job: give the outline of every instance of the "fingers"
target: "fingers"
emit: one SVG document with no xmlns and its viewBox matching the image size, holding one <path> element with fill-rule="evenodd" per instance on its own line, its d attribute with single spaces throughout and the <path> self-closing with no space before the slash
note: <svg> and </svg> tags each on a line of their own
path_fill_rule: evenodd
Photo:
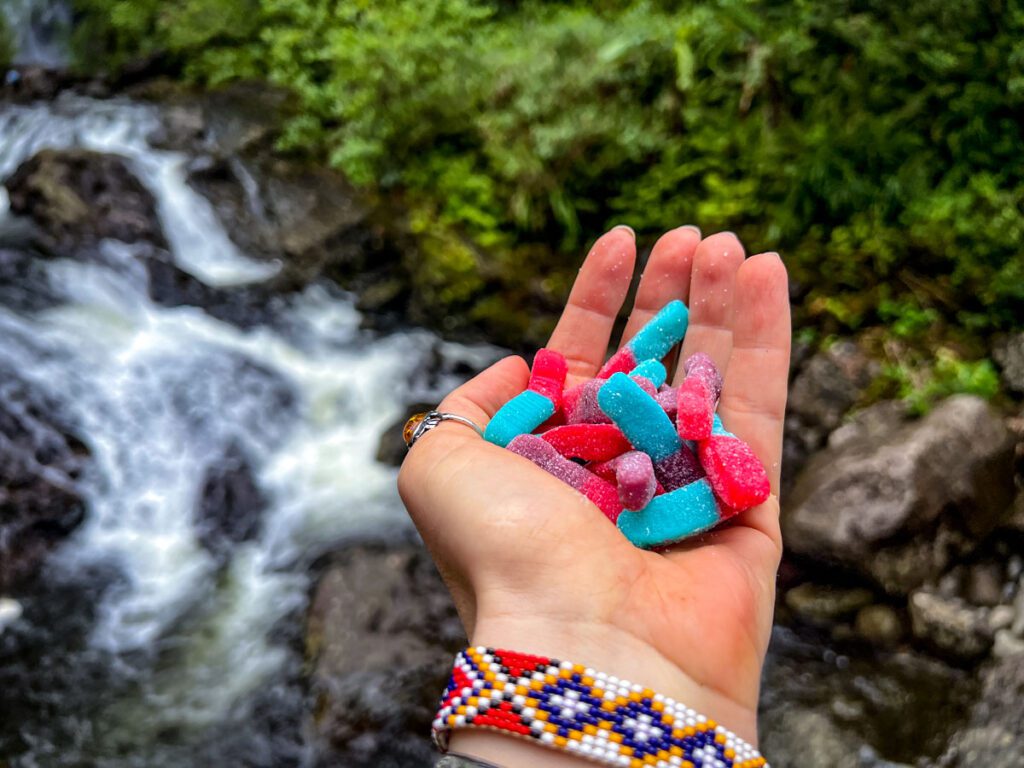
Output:
<svg viewBox="0 0 1024 768">
<path fill-rule="evenodd" d="M 509 356 L 495 363 L 449 394 L 438 407 L 438 411 L 455 413 L 464 416 L 477 423 L 481 428 L 485 428 L 490 419 L 499 408 L 526 388 L 529 378 L 530 370 L 523 358 L 516 356 Z M 435 431 L 448 427 L 461 427 L 457 424 L 442 424 L 437 427 Z"/>
<path fill-rule="evenodd" d="M 676 299 L 687 301 L 689 294 L 693 256 L 701 240 L 700 230 L 696 227 L 687 225 L 667 232 L 655 244 L 644 268 L 637 291 L 635 302 L 626 325 L 620 345 L 632 338 L 647 321 L 669 302 Z"/>
<path fill-rule="evenodd" d="M 791 335 L 788 280 L 785 268 L 777 253 L 758 254 L 744 262 L 737 272 L 735 291 L 736 312 L 733 325 L 732 348 L 719 409 L 724 425 L 748 443 L 767 469 L 773 493 L 778 494 L 784 413 L 786 401 Z"/>
<path fill-rule="evenodd" d="M 568 362 L 571 385 L 580 379 L 592 377 L 604 361 L 614 323 L 628 291 L 633 272 L 636 255 L 635 234 L 627 227 L 616 227 L 597 240 L 587 257 L 574 284 L 565 308 L 547 346 L 562 353 Z"/>
<path fill-rule="evenodd" d="M 733 328 L 734 298 L 737 273 L 745 258 L 744 249 L 736 236 L 728 231 L 710 236 L 701 242 L 694 255 L 690 289 L 690 320 L 675 379 L 680 380 L 683 374 L 682 364 L 689 355 L 699 351 L 709 355 L 723 376 L 726 375 L 733 343 Z"/>
</svg>

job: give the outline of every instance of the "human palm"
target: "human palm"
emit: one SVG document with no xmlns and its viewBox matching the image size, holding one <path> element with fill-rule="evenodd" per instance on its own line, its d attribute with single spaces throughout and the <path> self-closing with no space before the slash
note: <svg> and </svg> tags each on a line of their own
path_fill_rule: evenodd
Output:
<svg viewBox="0 0 1024 768">
<path fill-rule="evenodd" d="M 698 230 L 686 227 L 669 232 L 659 240 L 646 264 L 622 341 L 626 341 L 666 302 L 680 297 L 690 306 L 690 325 L 679 360 L 699 350 L 710 355 L 726 378 L 718 411 L 726 427 L 750 444 L 768 470 L 773 492 L 768 501 L 704 535 L 656 553 L 635 548 L 585 497 L 522 457 L 484 441 L 461 425 L 446 423 L 416 444 L 398 479 L 403 499 L 449 586 L 473 643 L 567 658 L 656 689 L 720 721 L 751 741 L 756 738 L 756 706 L 760 671 L 770 631 L 776 570 L 781 550 L 777 496 L 790 338 L 787 277 L 777 254 L 763 254 L 746 259 L 736 236 L 726 232 L 701 240 Z M 564 354 L 569 363 L 568 387 L 594 375 L 605 357 L 615 319 L 627 294 L 636 258 L 633 232 L 618 227 L 599 239 L 588 255 L 548 346 Z M 530 373 L 522 358 L 505 358 L 449 395 L 439 407 L 485 424 L 502 404 L 525 388 Z M 551 765 L 568 758 L 544 756 Z"/>
</svg>

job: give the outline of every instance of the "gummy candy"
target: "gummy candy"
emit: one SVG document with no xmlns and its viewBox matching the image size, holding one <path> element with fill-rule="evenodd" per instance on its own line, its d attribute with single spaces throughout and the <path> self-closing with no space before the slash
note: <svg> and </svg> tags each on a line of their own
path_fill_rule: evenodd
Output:
<svg viewBox="0 0 1024 768">
<path fill-rule="evenodd" d="M 683 444 L 678 451 L 655 463 L 654 468 L 657 479 L 668 492 L 696 481 L 706 474 L 689 446 Z"/>
<path fill-rule="evenodd" d="M 614 373 L 599 390 L 598 401 L 601 408 L 624 433 L 634 448 L 648 454 L 654 462 L 658 462 L 678 451 L 682 445 L 673 424 L 654 398 L 642 389 L 638 383 L 624 373 Z"/>
<path fill-rule="evenodd" d="M 611 521 L 615 523 L 622 510 L 622 506 L 618 498 L 618 492 L 615 486 L 590 472 L 585 468 L 561 455 L 556 448 L 539 436 L 530 434 L 522 434 L 509 441 L 508 449 L 527 459 L 580 492 L 596 505 Z"/>
<path fill-rule="evenodd" d="M 685 378 L 678 388 L 676 421 L 679 436 L 686 440 L 704 440 L 711 436 L 714 414 L 722 387 L 722 378 L 710 357 L 703 353 L 696 353 L 688 358 L 684 364 Z"/>
<path fill-rule="evenodd" d="M 642 362 L 635 367 L 629 374 L 633 378 L 642 377 L 652 384 L 655 390 L 663 385 L 667 378 L 667 372 L 664 365 L 658 360 L 654 359 L 650 359 Z"/>
<path fill-rule="evenodd" d="M 637 334 L 609 359 L 597 374 L 597 378 L 609 378 L 616 372 L 631 372 L 640 361 L 651 359 L 658 360 L 665 357 L 675 344 L 679 343 L 685 335 L 688 324 L 688 309 L 682 301 L 676 300 L 664 306 Z"/>
<path fill-rule="evenodd" d="M 615 472 L 619 498 L 624 508 L 628 510 L 638 510 L 643 508 L 653 499 L 657 486 L 653 467 L 650 457 L 645 453 L 638 451 L 631 451 L 621 455 L 615 461 Z"/>
<path fill-rule="evenodd" d="M 654 497 L 647 506 L 636 512 L 625 511 L 617 518 L 617 527 L 634 545 L 644 548 L 667 545 L 709 529 L 721 520 L 715 497 L 710 484 L 705 478 L 682 487 Z"/>
<path fill-rule="evenodd" d="M 606 461 L 631 450 L 631 445 L 619 428 L 612 424 L 598 424 L 578 423 L 556 427 L 542 433 L 541 437 L 552 445 L 565 457 L 583 459 L 589 461 Z"/>
<path fill-rule="evenodd" d="M 699 444 L 698 450 L 700 462 L 715 493 L 724 505 L 737 511 L 748 509 L 764 502 L 770 494 L 770 483 L 764 467 L 747 444 L 735 436 L 726 434 L 712 436 Z"/>
<path fill-rule="evenodd" d="M 488 441 L 504 447 L 517 435 L 532 432 L 554 415 L 561 402 L 561 396 L 567 372 L 567 363 L 561 353 L 541 348 L 535 357 L 527 390 L 514 397 L 498 410 L 488 424 L 484 436 Z"/>
</svg>

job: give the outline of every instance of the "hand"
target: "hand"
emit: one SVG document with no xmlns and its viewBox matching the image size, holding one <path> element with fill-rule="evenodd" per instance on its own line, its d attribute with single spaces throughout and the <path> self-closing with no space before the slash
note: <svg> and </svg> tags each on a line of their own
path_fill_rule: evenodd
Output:
<svg viewBox="0 0 1024 768">
<path fill-rule="evenodd" d="M 679 361 L 699 350 L 711 355 L 726 379 L 718 412 L 727 428 L 749 443 L 769 472 L 773 492 L 768 501 L 704 535 L 660 553 L 637 549 L 583 496 L 523 458 L 486 442 L 463 425 L 444 423 L 421 439 L 410 452 L 398 477 L 401 496 L 450 589 L 472 643 L 568 659 L 651 688 L 672 697 L 756 743 L 756 714 L 760 674 L 772 623 L 775 576 L 781 553 L 778 490 L 790 343 L 787 271 L 776 253 L 747 258 L 736 236 L 723 232 L 702 240 L 697 229 L 686 226 L 666 233 L 655 245 L 643 274 L 622 341 L 626 341 L 666 302 L 680 297 L 690 307 L 690 324 Z M 594 375 L 605 358 L 615 318 L 627 294 L 637 255 L 633 231 L 621 226 L 602 236 L 591 249 L 548 346 L 563 353 L 569 362 L 568 387 Z M 522 358 L 510 357 L 498 362 L 450 394 L 438 409 L 463 415 L 484 426 L 499 407 L 526 387 L 529 371 Z M 454 750 L 507 765 L 578 765 L 578 759 L 505 736 L 482 731 L 460 731 L 453 737 Z"/>
</svg>

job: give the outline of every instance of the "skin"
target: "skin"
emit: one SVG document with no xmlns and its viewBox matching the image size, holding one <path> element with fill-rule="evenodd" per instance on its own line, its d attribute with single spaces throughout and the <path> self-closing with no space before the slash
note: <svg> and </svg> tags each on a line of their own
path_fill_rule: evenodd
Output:
<svg viewBox="0 0 1024 768">
<path fill-rule="evenodd" d="M 488 443 L 463 426 L 446 422 L 426 435 L 409 453 L 399 476 L 400 494 L 453 595 L 471 643 L 569 659 L 657 690 L 722 723 L 748 741 L 757 744 L 756 715 L 760 674 L 772 624 L 776 572 L 781 554 L 778 490 L 791 335 L 787 273 L 777 253 L 748 257 L 732 232 L 703 237 L 695 227 L 681 227 L 660 237 L 649 258 L 621 341 L 626 342 L 667 300 L 684 299 L 690 308 L 690 325 L 679 360 L 698 350 L 710 354 L 726 379 L 718 412 L 727 428 L 749 443 L 769 472 L 773 493 L 767 502 L 703 536 L 657 553 L 634 548 L 587 499 L 520 456 Z M 617 227 L 597 240 L 586 259 L 548 346 L 565 354 L 569 362 L 569 386 L 593 376 L 606 357 L 615 319 L 626 297 L 636 260 L 635 237 L 629 227 Z M 444 398 L 439 410 L 463 414 L 483 426 L 502 404 L 526 387 L 529 371 L 523 359 L 511 356 L 495 364 Z M 469 730 L 453 735 L 452 750 L 508 766 L 571 766 L 584 764 L 580 759 L 497 733 Z"/>
</svg>

